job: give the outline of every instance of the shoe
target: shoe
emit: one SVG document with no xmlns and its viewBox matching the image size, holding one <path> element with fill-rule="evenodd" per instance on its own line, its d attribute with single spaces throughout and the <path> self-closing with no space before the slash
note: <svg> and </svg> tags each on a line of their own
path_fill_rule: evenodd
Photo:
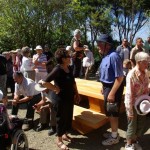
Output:
<svg viewBox="0 0 150 150">
<path fill-rule="evenodd" d="M 28 121 L 30 120 L 25 119 L 23 125 L 22 126 L 22 130 L 26 131 L 30 130 L 33 126 L 33 121 Z"/>
<path fill-rule="evenodd" d="M 49 137 L 50 136 L 56 134 L 56 126 L 52 126 L 50 130 L 48 132 Z"/>
<path fill-rule="evenodd" d="M 125 150 L 136 150 L 134 144 L 130 145 L 125 144 L 127 145 L 125 145 Z"/>
<path fill-rule="evenodd" d="M 102 140 L 102 145 L 106 146 L 109 145 L 117 144 L 119 141 L 120 137 L 118 136 L 115 138 L 114 139 L 111 135 L 109 138 L 103 141 Z"/>
<path fill-rule="evenodd" d="M 102 137 L 107 138 L 111 137 L 111 132 L 107 132 L 102 135 L 104 136 Z M 118 135 L 118 136 L 120 140 L 119 132 Z"/>
<path fill-rule="evenodd" d="M 40 124 L 36 130 L 38 132 L 44 130 L 46 127 L 47 129 L 47 124 Z"/>
<path fill-rule="evenodd" d="M 142 150 L 142 148 L 140 144 L 139 144 L 137 140 L 135 144 L 134 142 L 134 146 L 136 150 Z"/>
</svg>

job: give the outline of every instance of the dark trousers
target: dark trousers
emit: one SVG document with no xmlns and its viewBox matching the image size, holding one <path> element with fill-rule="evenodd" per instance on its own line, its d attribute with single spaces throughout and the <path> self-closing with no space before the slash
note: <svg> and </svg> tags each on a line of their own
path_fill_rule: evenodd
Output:
<svg viewBox="0 0 150 150">
<path fill-rule="evenodd" d="M 15 83 L 13 77 L 7 77 L 7 88 L 10 87 L 11 91 L 11 93 L 14 93 L 15 85 Z"/>
<path fill-rule="evenodd" d="M 71 129 L 72 125 L 73 109 L 73 102 L 69 101 L 71 102 L 65 102 L 65 104 L 62 100 L 61 102 L 57 102 L 59 103 L 54 106 L 56 110 L 57 114 L 56 112 L 56 123 L 57 121 L 56 127 L 58 137 L 59 136 L 63 136 L 61 135 L 65 134 Z"/>
<path fill-rule="evenodd" d="M 37 103 L 41 100 L 41 94 L 40 94 L 33 96 L 33 98 L 26 102 L 25 102 L 27 105 L 27 109 L 26 118 L 34 119 L 34 110 L 32 106 Z M 15 107 L 13 104 L 12 109 L 12 115 L 17 115 L 19 107 L 19 106 L 21 103 L 20 104 L 18 103 Z"/>
<path fill-rule="evenodd" d="M 81 69 L 81 62 L 82 64 L 81 59 L 77 58 L 76 57 L 73 63 L 74 67 L 73 70 L 73 74 L 75 78 L 80 77 Z"/>
</svg>

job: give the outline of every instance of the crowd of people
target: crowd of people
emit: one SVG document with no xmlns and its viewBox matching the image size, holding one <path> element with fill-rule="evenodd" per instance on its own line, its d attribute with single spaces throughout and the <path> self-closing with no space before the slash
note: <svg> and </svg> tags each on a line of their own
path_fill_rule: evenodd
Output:
<svg viewBox="0 0 150 150">
<path fill-rule="evenodd" d="M 92 52 L 87 45 L 83 45 L 80 40 L 81 36 L 81 30 L 76 29 L 70 45 L 65 48 L 58 48 L 54 55 L 46 44 L 43 49 L 39 44 L 34 48 L 35 53 L 32 57 L 30 48 L 26 46 L 20 49 L 3 52 L 0 56 L 0 90 L 3 94 L 2 101 L 6 106 L 8 102 L 7 97 L 7 88 L 11 88 L 12 98 L 12 115 L 17 115 L 20 104 L 25 103 L 27 104 L 27 110 L 23 126 L 23 130 L 28 130 L 32 128 L 34 123 L 34 115 L 35 109 L 40 115 L 40 120 L 36 130 L 38 132 L 50 126 L 51 127 L 48 133 L 49 136 L 55 134 L 57 135 L 57 145 L 60 149 L 65 150 L 70 149 L 63 142 L 63 140 L 70 142 L 72 141 L 71 137 L 68 134 L 72 125 L 73 109 L 74 103 L 80 103 L 80 98 L 76 85 L 75 78 L 79 78 L 83 72 L 84 74 L 84 79 L 89 79 L 89 72 L 94 64 L 94 57 Z M 149 80 L 148 69 L 150 49 L 150 36 L 144 44 L 142 38 L 137 38 L 135 47 L 131 48 L 126 38 L 123 39 L 121 45 L 114 49 L 112 37 L 106 34 L 102 34 L 97 40 L 97 45 L 99 52 L 103 57 L 99 69 L 99 81 L 103 84 L 101 92 L 104 96 L 104 107 L 106 116 L 108 117 L 110 122 L 111 132 L 103 135 L 106 139 L 101 143 L 106 146 L 109 145 L 118 144 L 120 137 L 118 131 L 119 117 L 119 113 L 124 87 L 126 85 L 125 100 L 125 106 L 128 120 L 127 127 L 127 143 L 124 148 L 127 150 L 134 150 L 141 147 L 138 142 L 139 138 L 143 134 L 144 124 L 146 121 L 146 116 L 150 111 Z"/>
</svg>

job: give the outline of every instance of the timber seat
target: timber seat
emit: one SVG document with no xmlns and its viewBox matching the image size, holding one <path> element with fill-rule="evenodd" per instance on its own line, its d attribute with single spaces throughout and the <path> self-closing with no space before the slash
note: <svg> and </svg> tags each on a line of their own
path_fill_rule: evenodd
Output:
<svg viewBox="0 0 150 150">
<path fill-rule="evenodd" d="M 74 105 L 73 122 L 72 121 L 73 128 L 82 134 L 85 134 L 95 129 L 97 129 L 102 126 L 106 123 L 108 122 L 108 118 L 103 114 L 93 111 L 89 109 L 84 108 L 76 105 Z"/>
</svg>

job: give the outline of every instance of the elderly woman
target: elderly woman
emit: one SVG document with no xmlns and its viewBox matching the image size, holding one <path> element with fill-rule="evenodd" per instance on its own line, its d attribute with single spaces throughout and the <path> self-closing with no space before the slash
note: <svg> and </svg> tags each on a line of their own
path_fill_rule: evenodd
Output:
<svg viewBox="0 0 150 150">
<path fill-rule="evenodd" d="M 27 46 L 22 48 L 22 54 L 23 56 L 22 60 L 21 71 L 23 72 L 24 76 L 33 80 L 35 80 L 35 72 L 33 68 L 33 66 L 34 66 L 32 62 L 32 58 L 28 57 L 30 56 L 30 48 Z"/>
<path fill-rule="evenodd" d="M 149 94 L 149 90 L 148 86 L 149 82 L 149 79 L 147 71 L 149 60 L 149 56 L 147 53 L 143 52 L 138 52 L 135 56 L 136 65 L 128 74 L 126 80 L 126 88 L 125 101 L 126 113 L 127 111 L 128 124 L 126 136 L 127 136 L 127 143 L 125 146 L 125 150 L 129 150 L 142 149 L 140 145 L 139 145 L 137 141 L 139 137 L 143 134 L 144 125 L 146 117 L 145 115 L 139 115 L 135 109 L 135 107 L 134 106 L 138 98 L 143 95 L 147 95 Z"/>
<path fill-rule="evenodd" d="M 37 54 L 33 55 L 33 63 L 35 66 L 34 65 L 35 73 L 35 81 L 37 84 L 39 80 L 44 79 L 45 79 L 46 75 L 47 77 L 47 72 L 46 68 L 47 58 L 45 54 L 43 53 L 43 49 L 39 44 L 35 49 L 36 53 Z"/>
<path fill-rule="evenodd" d="M 56 126 L 57 134 L 57 145 L 60 149 L 67 150 L 68 148 L 63 142 L 63 140 L 65 140 L 69 142 L 71 142 L 71 138 L 67 135 L 68 132 L 71 128 L 72 123 L 73 111 L 74 100 L 77 101 L 79 100 L 79 96 L 77 90 L 75 81 L 73 75 L 71 67 L 69 66 L 70 62 L 70 56 L 68 52 L 64 49 L 58 49 L 55 53 L 55 57 L 58 64 L 57 64 L 51 72 L 52 73 L 49 73 L 45 81 L 41 81 L 41 84 L 49 89 L 53 91 L 51 95 L 51 97 L 55 102 L 54 106 L 56 111 L 56 118 L 57 122 Z M 54 80 L 54 84 L 49 83 Z"/>
<path fill-rule="evenodd" d="M 81 31 L 78 29 L 77 28 L 74 32 L 74 36 L 71 41 L 71 46 L 73 50 L 73 62 L 74 68 L 73 73 L 74 77 L 80 77 L 81 68 L 82 60 L 84 56 L 83 49 L 84 51 L 84 48 L 80 41 L 81 35 Z"/>
</svg>

